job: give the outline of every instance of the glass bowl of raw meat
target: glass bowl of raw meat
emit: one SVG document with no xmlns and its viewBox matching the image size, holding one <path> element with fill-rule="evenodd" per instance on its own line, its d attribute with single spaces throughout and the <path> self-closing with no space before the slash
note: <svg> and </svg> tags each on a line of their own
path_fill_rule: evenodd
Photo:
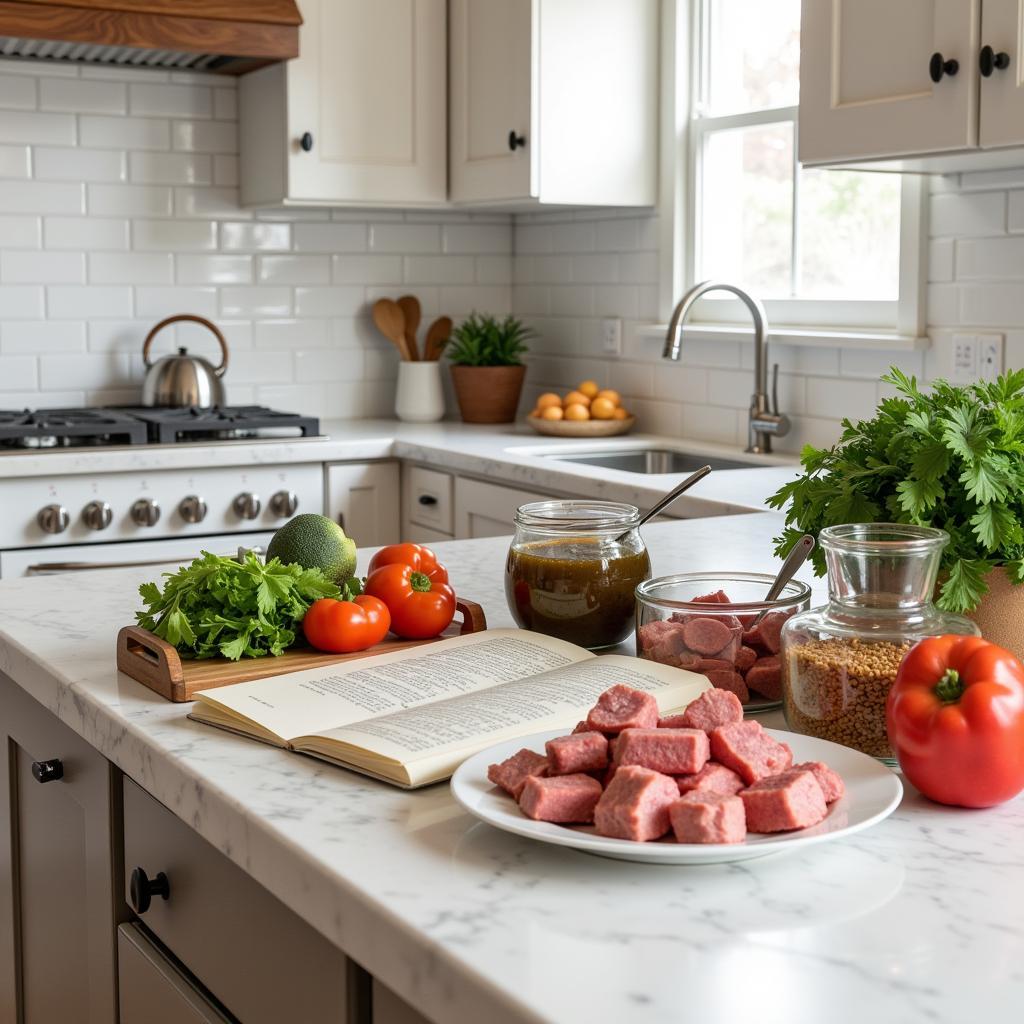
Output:
<svg viewBox="0 0 1024 1024">
<path fill-rule="evenodd" d="M 802 581 L 790 581 L 776 600 L 763 600 L 774 580 L 773 575 L 741 572 L 706 573 L 696 572 L 653 578 L 640 584 L 636 590 L 636 644 L 639 657 L 706 675 L 714 686 L 734 692 L 748 710 L 766 710 L 782 706 L 782 671 L 779 653 L 781 627 L 790 616 L 809 608 L 811 589 Z"/>
</svg>

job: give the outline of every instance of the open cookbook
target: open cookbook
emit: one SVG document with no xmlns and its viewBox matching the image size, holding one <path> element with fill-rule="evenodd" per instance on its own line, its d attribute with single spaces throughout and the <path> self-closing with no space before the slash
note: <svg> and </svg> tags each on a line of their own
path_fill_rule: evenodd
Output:
<svg viewBox="0 0 1024 1024">
<path fill-rule="evenodd" d="M 584 716 L 602 692 L 618 682 L 653 693 L 663 714 L 683 707 L 710 685 L 704 676 L 632 657 L 613 655 L 599 657 L 565 641 L 518 629 L 493 629 L 380 656 L 197 692 L 189 718 L 309 755 L 410 789 L 448 778 L 465 758 L 496 743 L 548 730 L 572 728 Z"/>
</svg>

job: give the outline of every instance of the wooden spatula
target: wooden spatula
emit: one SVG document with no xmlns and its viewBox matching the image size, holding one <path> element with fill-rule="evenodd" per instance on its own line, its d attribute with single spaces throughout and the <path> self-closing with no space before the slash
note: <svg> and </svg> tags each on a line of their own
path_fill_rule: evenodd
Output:
<svg viewBox="0 0 1024 1024">
<path fill-rule="evenodd" d="M 419 301 L 415 296 L 407 295 L 400 298 L 396 301 L 404 316 L 405 325 L 404 332 L 409 351 L 413 360 L 419 360 L 417 337 L 421 316 L 421 306 Z"/>
<path fill-rule="evenodd" d="M 429 328 L 425 339 L 423 356 L 424 360 L 432 361 L 439 359 L 441 353 L 451 334 L 453 323 L 450 317 L 442 316 L 435 320 Z"/>
<path fill-rule="evenodd" d="M 397 347 L 403 359 L 408 360 L 412 358 L 405 337 L 405 321 L 403 311 L 393 299 L 381 298 L 374 303 L 372 311 L 373 319 L 377 329 Z"/>
</svg>

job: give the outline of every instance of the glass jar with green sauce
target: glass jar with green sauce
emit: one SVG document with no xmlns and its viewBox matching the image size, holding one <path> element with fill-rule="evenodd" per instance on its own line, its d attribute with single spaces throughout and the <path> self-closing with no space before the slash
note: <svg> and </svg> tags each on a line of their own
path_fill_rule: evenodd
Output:
<svg viewBox="0 0 1024 1024">
<path fill-rule="evenodd" d="M 515 517 L 516 530 L 507 559 L 505 581 L 507 603 L 516 622 L 524 628 L 562 639 L 592 650 L 613 646 L 628 637 L 634 628 L 635 588 L 652 574 L 649 557 L 638 529 L 639 511 L 633 505 L 601 501 L 543 501 L 520 506 Z"/>
</svg>

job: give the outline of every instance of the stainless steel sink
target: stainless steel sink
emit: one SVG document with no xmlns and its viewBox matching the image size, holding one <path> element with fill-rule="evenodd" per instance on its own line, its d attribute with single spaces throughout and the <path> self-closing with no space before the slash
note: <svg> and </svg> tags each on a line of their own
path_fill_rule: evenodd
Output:
<svg viewBox="0 0 1024 1024">
<path fill-rule="evenodd" d="M 742 469 L 757 468 L 755 463 L 724 459 L 713 456 L 698 455 L 669 449 L 646 449 L 623 449 L 574 453 L 557 453 L 547 454 L 542 457 L 554 460 L 643 474 L 664 474 L 692 472 L 705 465 L 710 465 L 713 470 Z"/>
</svg>

